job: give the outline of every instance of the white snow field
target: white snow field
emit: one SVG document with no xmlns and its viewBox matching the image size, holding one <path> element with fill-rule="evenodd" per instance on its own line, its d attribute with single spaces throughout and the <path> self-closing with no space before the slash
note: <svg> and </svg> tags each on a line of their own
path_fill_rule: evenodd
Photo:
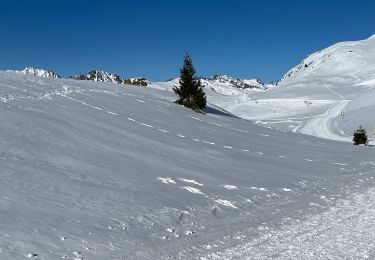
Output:
<svg viewBox="0 0 375 260">
<path fill-rule="evenodd" d="M 277 86 L 268 85 L 265 91 L 258 89 L 237 89 L 221 84 L 211 84 L 206 90 L 209 102 L 218 106 L 242 118 L 254 120 L 258 120 L 258 123 L 281 129 L 317 136 L 323 138 L 351 142 L 353 131 L 361 125 L 366 129 L 371 137 L 375 122 L 374 116 L 375 110 L 374 102 L 375 94 L 375 35 L 366 40 L 338 43 L 323 50 L 310 55 L 299 64 L 286 73 Z M 166 88 L 167 83 L 153 83 L 150 87 Z M 169 82 L 170 86 L 177 82 Z"/>
<path fill-rule="evenodd" d="M 212 107 L 208 108 L 205 115 L 196 113 L 173 103 L 176 97 L 171 92 L 145 88 L 87 81 L 43 78 L 11 72 L 0 72 L 0 259 L 237 259 L 362 259 L 374 257 L 374 188 L 375 165 L 374 148 L 353 145 L 275 129 L 238 118 Z"/>
</svg>

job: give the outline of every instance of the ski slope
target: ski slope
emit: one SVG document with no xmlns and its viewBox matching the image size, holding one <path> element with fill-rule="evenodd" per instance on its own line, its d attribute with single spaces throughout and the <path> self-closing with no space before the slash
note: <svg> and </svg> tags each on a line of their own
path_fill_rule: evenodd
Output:
<svg viewBox="0 0 375 260">
<path fill-rule="evenodd" d="M 183 259 L 216 258 L 230 258 L 234 249 L 240 248 L 243 254 L 238 259 L 245 259 L 249 253 L 246 245 L 260 239 L 264 241 L 265 232 L 269 234 L 271 240 L 253 248 L 259 259 L 269 259 L 269 251 L 260 250 L 268 245 L 269 250 L 274 247 L 272 237 L 281 237 L 279 252 L 289 243 L 283 228 L 293 223 L 307 227 L 312 215 L 323 228 L 330 225 L 329 212 L 340 207 L 344 201 L 350 201 L 357 198 L 355 194 L 365 194 L 372 201 L 370 188 L 374 185 L 375 161 L 373 147 L 356 147 L 347 144 L 279 130 L 238 118 L 210 105 L 205 115 L 195 113 L 173 103 L 176 97 L 170 92 L 146 88 L 88 81 L 42 78 L 9 72 L 0 72 L 0 162 L 1 166 L 0 199 L 0 259 Z M 361 256 L 373 250 L 368 242 L 369 236 L 350 237 L 350 243 L 366 242 L 360 249 Z M 357 220 L 364 211 L 368 217 L 372 211 L 360 200 L 350 212 L 358 212 Z M 292 229 L 295 238 L 296 253 L 309 250 L 297 242 L 303 238 L 295 234 L 299 227 Z M 334 244 L 333 236 L 314 241 L 322 247 Z M 349 220 L 333 232 L 351 229 Z M 349 250 L 344 254 L 355 259 L 358 252 Z M 345 218 L 345 214 L 336 214 L 340 218 Z M 312 229 L 305 228 L 308 235 Z"/>
<path fill-rule="evenodd" d="M 373 116 L 374 112 L 375 80 L 375 35 L 365 40 L 338 43 L 310 55 L 299 64 L 286 73 L 277 86 L 270 86 L 262 91 L 258 89 L 234 89 L 228 85 L 218 84 L 211 84 L 205 89 L 209 102 L 230 112 L 235 115 L 245 119 L 256 120 L 260 123 L 274 128 L 298 132 L 323 138 L 340 141 L 351 142 L 353 131 L 361 125 L 366 129 L 371 137 L 375 122 Z M 150 87 L 169 89 L 168 83 L 153 83 Z M 177 82 L 169 82 L 171 86 Z"/>
</svg>

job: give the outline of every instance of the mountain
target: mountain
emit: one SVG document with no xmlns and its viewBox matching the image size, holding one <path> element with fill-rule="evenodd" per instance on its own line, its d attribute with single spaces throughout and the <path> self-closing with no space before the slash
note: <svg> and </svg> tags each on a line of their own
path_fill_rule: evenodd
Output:
<svg viewBox="0 0 375 260">
<path fill-rule="evenodd" d="M 69 77 L 70 79 L 83 80 L 88 80 L 101 82 L 112 83 L 122 84 L 123 83 L 123 79 L 118 75 L 114 73 L 106 72 L 105 72 L 101 70 L 92 70 L 87 73 L 88 74 L 83 74 L 81 73 L 74 76 Z"/>
<path fill-rule="evenodd" d="M 200 80 L 201 84 L 205 87 L 205 92 L 215 92 L 224 95 L 237 95 L 254 91 L 260 91 L 272 88 L 275 84 L 264 84 L 261 80 L 257 79 L 240 79 L 236 78 L 226 75 L 215 75 L 208 78 L 201 77 Z M 159 89 L 170 90 L 171 92 L 173 87 L 179 84 L 179 78 L 172 78 L 164 82 L 149 82 L 149 87 Z"/>
<path fill-rule="evenodd" d="M 110 83 L 123 84 L 141 86 L 146 86 L 148 85 L 148 81 L 144 78 L 122 78 L 118 75 L 113 73 L 107 72 L 100 70 L 92 70 L 85 75 L 85 74 L 80 73 L 74 76 L 69 77 L 70 79 L 81 80 L 89 80 L 93 81 Z"/>
<path fill-rule="evenodd" d="M 205 86 L 207 86 L 215 89 L 215 87 L 220 85 L 232 88 L 247 89 L 256 89 L 263 90 L 267 88 L 267 87 L 261 80 L 257 79 L 239 79 L 231 77 L 227 75 L 219 76 L 220 75 L 215 75 L 209 78 L 203 78 L 201 79 L 201 83 Z"/>
<path fill-rule="evenodd" d="M 274 129 L 273 125 L 262 126 L 233 116 L 209 104 L 205 116 L 173 103 L 175 96 L 172 92 L 131 86 L 109 88 L 107 83 L 79 80 L 36 78 L 15 73 L 0 72 L 0 155 L 1 171 L 0 194 L 0 259 L 270 259 L 278 256 L 282 259 L 298 259 L 306 255 L 313 259 L 353 259 L 364 258 L 372 253 L 373 227 L 374 195 L 365 191 L 374 184 L 374 155 L 372 147 L 357 147 L 352 145 Z"/>
<path fill-rule="evenodd" d="M 31 75 L 40 77 L 49 78 L 60 78 L 62 77 L 52 71 L 41 69 L 39 69 L 31 67 L 26 67 L 26 68 L 20 71 L 14 71 L 12 72 L 21 73 L 27 75 Z"/>
</svg>

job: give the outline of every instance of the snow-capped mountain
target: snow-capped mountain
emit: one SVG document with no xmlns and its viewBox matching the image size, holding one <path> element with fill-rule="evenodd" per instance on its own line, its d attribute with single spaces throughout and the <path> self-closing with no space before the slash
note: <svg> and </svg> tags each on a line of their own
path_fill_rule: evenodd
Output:
<svg viewBox="0 0 375 260">
<path fill-rule="evenodd" d="M 267 84 L 266 86 L 261 80 L 257 79 L 239 79 L 226 75 L 218 76 L 220 75 L 215 75 L 209 78 L 202 78 L 201 81 L 202 85 L 207 86 L 214 88 L 216 87 L 214 86 L 222 85 L 233 88 L 246 89 L 256 89 L 263 90 L 267 88 Z"/>
<path fill-rule="evenodd" d="M 83 74 L 81 73 L 74 76 L 69 77 L 70 79 L 83 80 L 88 80 L 100 82 L 113 83 L 121 84 L 123 83 L 123 79 L 118 75 L 114 73 L 107 72 L 100 70 L 92 70 L 87 73 L 88 74 Z"/>
<path fill-rule="evenodd" d="M 236 78 L 226 75 L 214 75 L 214 76 L 207 78 L 200 77 L 200 82 L 204 87 L 209 96 L 211 92 L 215 92 L 224 95 L 241 95 L 249 92 L 266 90 L 276 85 L 272 84 L 264 84 L 261 80 L 257 79 L 240 79 Z M 150 82 L 149 85 L 151 88 L 162 89 L 171 91 L 173 87 L 179 85 L 179 78 L 172 78 L 164 82 Z"/>
<path fill-rule="evenodd" d="M 100 70 L 93 70 L 85 74 L 80 73 L 74 76 L 69 77 L 70 79 L 81 80 L 88 80 L 100 82 L 110 83 L 123 84 L 141 86 L 146 86 L 148 85 L 148 81 L 144 78 L 123 78 L 118 75 L 114 73 L 107 72 Z"/>
<path fill-rule="evenodd" d="M 26 67 L 26 68 L 20 71 L 14 71 L 12 72 L 21 73 L 27 75 L 32 75 L 40 77 L 49 78 L 60 78 L 62 77 L 52 71 L 41 69 L 30 67 Z"/>
</svg>

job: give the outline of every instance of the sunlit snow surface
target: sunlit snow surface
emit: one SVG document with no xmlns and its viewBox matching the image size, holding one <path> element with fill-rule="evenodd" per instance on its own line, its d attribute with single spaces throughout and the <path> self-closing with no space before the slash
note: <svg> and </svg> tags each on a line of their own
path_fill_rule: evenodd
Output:
<svg viewBox="0 0 375 260">
<path fill-rule="evenodd" d="M 360 41 L 338 43 L 318 52 L 311 54 L 299 64 L 286 73 L 277 86 L 269 86 L 266 91 L 255 89 L 235 89 L 227 84 L 212 84 L 205 88 L 209 102 L 227 110 L 235 115 L 245 119 L 258 120 L 258 123 L 280 129 L 302 133 L 328 139 L 351 142 L 353 131 L 361 125 L 368 131 L 371 137 L 375 124 L 375 108 L 374 104 L 375 96 L 375 36 L 368 39 Z M 152 83 L 151 87 L 168 89 L 178 82 L 174 81 L 162 83 Z"/>
<path fill-rule="evenodd" d="M 213 258 L 264 259 L 312 254 L 311 259 L 327 259 L 328 254 L 335 256 L 363 257 L 371 254 L 374 233 L 363 233 L 363 237 L 345 236 L 353 227 L 350 219 L 358 220 L 359 229 L 372 223 L 373 193 L 365 191 L 374 184 L 375 164 L 373 147 L 359 147 L 289 132 L 280 131 L 229 115 L 210 106 L 204 115 L 195 113 L 173 103 L 175 96 L 170 92 L 145 88 L 93 82 L 43 78 L 0 71 L 0 211 L 0 259 L 186 259 Z M 340 248 L 348 248 L 347 252 L 331 251 L 336 243 L 344 243 Z M 314 233 L 310 223 L 318 225 L 323 233 Z M 299 230 L 311 237 L 311 245 L 300 235 Z M 297 248 L 290 254 L 283 249 Z M 326 233 L 327 227 L 331 227 L 333 233 Z M 310 249 L 317 244 L 320 251 Z"/>
</svg>

